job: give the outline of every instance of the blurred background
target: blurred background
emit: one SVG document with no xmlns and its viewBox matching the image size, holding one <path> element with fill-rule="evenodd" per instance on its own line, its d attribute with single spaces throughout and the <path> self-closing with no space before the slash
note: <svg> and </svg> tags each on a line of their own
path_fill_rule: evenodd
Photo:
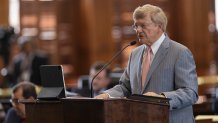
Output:
<svg viewBox="0 0 218 123">
<path fill-rule="evenodd" d="M 37 49 L 38 50 L 45 53 L 49 59 L 49 64 L 60 64 L 64 66 L 65 79 L 66 85 L 68 89 L 77 87 L 79 77 L 82 75 L 88 75 L 89 73 L 90 66 L 97 61 L 107 61 L 118 51 L 128 43 L 133 40 L 137 40 L 135 33 L 131 26 L 133 24 L 132 13 L 136 7 L 149 3 L 155 5 L 159 6 L 166 12 L 168 19 L 167 33 L 171 39 L 172 39 L 187 46 L 192 51 L 197 67 L 197 71 L 199 78 L 199 85 L 204 84 L 210 84 L 213 89 L 216 89 L 218 81 L 217 73 L 218 69 L 218 0 L 0 0 L 0 68 L 1 72 L 0 77 L 0 88 L 10 88 L 10 80 L 7 76 L 14 57 L 20 52 L 17 41 L 20 36 L 29 36 L 34 37 L 34 44 Z M 137 46 L 132 46 L 125 51 L 110 67 L 113 71 L 118 69 L 123 70 L 126 66 L 129 55 L 132 49 Z M 199 87 L 200 93 L 205 94 L 211 93 L 216 95 L 217 91 L 211 92 L 211 89 L 205 91 L 205 86 Z"/>
<path fill-rule="evenodd" d="M 0 0 L 0 46 L 1 62 L 3 67 L 8 65 L 15 54 L 19 51 L 15 42 L 20 35 L 33 36 L 36 38 L 36 43 L 37 47 L 48 54 L 51 64 L 61 64 L 65 66 L 65 71 L 71 78 L 76 77 L 84 74 L 88 74 L 90 65 L 96 61 L 108 61 L 114 53 L 121 49 L 125 44 L 133 40 L 137 40 L 135 33 L 131 26 L 133 24 L 132 15 L 133 10 L 137 7 L 148 3 L 160 6 L 166 13 L 169 21 L 167 29 L 167 32 L 171 39 L 175 40 L 187 46 L 193 52 L 197 67 L 198 76 L 207 75 L 216 75 L 218 58 L 217 50 L 218 46 L 217 42 L 218 38 L 217 39 L 216 14 L 216 0 L 133 0 L 52 0 Z M 115 67 L 125 68 L 130 51 L 134 47 L 127 49 L 119 59 L 113 63 L 112 68 Z M 69 84 L 73 84 L 71 81 Z"/>
</svg>

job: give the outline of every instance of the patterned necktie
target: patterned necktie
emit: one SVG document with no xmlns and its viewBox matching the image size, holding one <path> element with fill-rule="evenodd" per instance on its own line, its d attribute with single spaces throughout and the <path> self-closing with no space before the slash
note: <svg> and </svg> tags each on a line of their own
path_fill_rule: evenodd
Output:
<svg viewBox="0 0 218 123">
<path fill-rule="evenodd" d="M 153 56 L 152 50 L 150 46 L 147 46 L 147 47 L 144 54 L 143 58 L 142 71 L 142 76 L 141 87 L 143 88 L 145 84 L 146 78 L 151 64 L 151 60 Z"/>
</svg>

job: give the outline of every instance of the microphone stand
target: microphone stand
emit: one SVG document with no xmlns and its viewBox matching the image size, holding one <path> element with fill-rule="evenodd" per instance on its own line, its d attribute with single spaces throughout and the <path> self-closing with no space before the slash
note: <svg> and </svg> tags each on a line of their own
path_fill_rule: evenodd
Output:
<svg viewBox="0 0 218 123">
<path fill-rule="evenodd" d="M 107 67 L 109 66 L 107 65 L 110 65 L 114 59 L 118 57 L 123 51 L 124 50 L 128 47 L 132 45 L 135 45 L 136 43 L 136 41 L 131 41 L 133 42 L 129 42 L 131 43 L 126 46 L 121 50 L 115 54 L 109 62 L 102 67 L 92 79 L 91 82 L 91 91 L 90 89 L 91 93 L 91 96 L 90 94 L 91 98 L 93 98 L 93 82 L 94 80 L 101 72 L 102 71 Z"/>
</svg>

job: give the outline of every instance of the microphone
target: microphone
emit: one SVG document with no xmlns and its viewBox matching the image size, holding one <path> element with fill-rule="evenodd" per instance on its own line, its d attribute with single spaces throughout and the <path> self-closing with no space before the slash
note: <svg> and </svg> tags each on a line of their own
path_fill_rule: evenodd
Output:
<svg viewBox="0 0 218 123">
<path fill-rule="evenodd" d="M 131 41 L 131 42 L 118 52 L 112 57 L 112 59 L 99 70 L 92 79 L 91 82 L 91 91 L 90 89 L 91 93 L 90 91 L 91 95 L 91 98 L 93 98 L 93 82 L 96 77 L 109 65 L 113 62 L 111 61 L 115 61 L 113 60 L 118 57 L 127 47 L 134 45 L 138 42 L 135 41 Z"/>
</svg>

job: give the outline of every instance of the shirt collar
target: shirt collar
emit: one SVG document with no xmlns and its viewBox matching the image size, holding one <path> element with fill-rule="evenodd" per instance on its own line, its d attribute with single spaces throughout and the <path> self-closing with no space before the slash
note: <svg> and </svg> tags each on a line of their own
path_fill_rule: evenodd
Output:
<svg viewBox="0 0 218 123">
<path fill-rule="evenodd" d="M 151 46 L 151 48 L 154 56 L 156 54 L 161 44 L 164 40 L 166 36 L 165 35 L 164 33 L 163 33 L 158 40 L 154 42 Z M 145 44 L 145 49 L 147 47 Z"/>
</svg>

